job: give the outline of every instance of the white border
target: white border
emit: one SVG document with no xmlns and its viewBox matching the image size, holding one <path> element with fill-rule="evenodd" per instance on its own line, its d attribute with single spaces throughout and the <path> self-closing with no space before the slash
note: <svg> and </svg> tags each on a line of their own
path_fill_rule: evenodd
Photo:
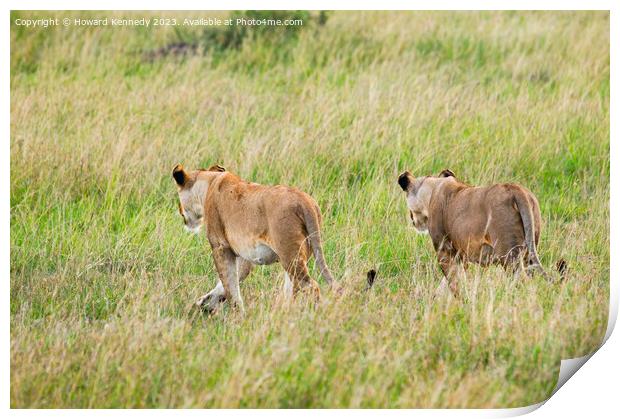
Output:
<svg viewBox="0 0 620 419">
<path fill-rule="evenodd" d="M 26 0 L 20 1 L 8 0 L 9 8 L 19 10 L 198 10 L 241 10 L 254 9 L 277 10 L 295 10 L 299 9 L 310 10 L 613 10 L 613 2 L 605 0 L 575 1 L 524 0 L 492 1 L 477 0 L 461 1 L 452 0 L 418 1 L 389 0 L 377 1 L 359 0 L 361 1 L 345 0 L 337 3 L 326 0 L 317 0 L 313 1 L 303 0 L 264 0 L 260 1 L 236 0 L 219 0 L 204 2 L 189 0 L 166 1 L 160 0 L 139 0 L 129 3 L 121 0 L 95 1 L 61 0 L 47 3 L 40 0 Z"/>
<path fill-rule="evenodd" d="M 6 367 L 0 385 L 2 405 L 7 410 L 10 404 L 10 346 L 9 313 L 10 283 L 9 279 L 10 243 L 10 200 L 9 160 L 10 116 L 10 52 L 9 13 L 10 9 L 23 10 L 198 10 L 206 8 L 216 10 L 268 9 L 353 10 L 365 9 L 372 10 L 526 10 L 533 9 L 556 10 L 611 10 L 611 106 L 610 110 L 611 126 L 611 139 L 616 138 L 618 114 L 614 99 L 618 92 L 614 79 L 614 70 L 618 69 L 617 46 L 619 20 L 616 14 L 618 9 L 612 1 L 592 0 L 585 2 L 569 1 L 555 2 L 539 0 L 505 1 L 501 2 L 440 0 L 412 2 L 385 0 L 380 2 L 358 1 L 345 1 L 336 5 L 332 2 L 323 0 L 311 1 L 293 1 L 271 0 L 258 1 L 222 0 L 205 3 L 186 0 L 167 2 L 159 0 L 126 2 L 117 0 L 82 2 L 74 0 L 62 0 L 51 3 L 30 0 L 18 1 L 9 0 L 6 4 L 0 37 L 4 52 L 0 60 L 0 69 L 3 78 L 1 103 L 2 109 L 3 152 L 1 157 L 5 175 L 0 183 L 1 191 L 6 200 L 0 205 L 0 212 L 5 222 L 1 225 L 3 241 L 0 246 L 2 257 L 6 262 L 4 269 L 5 295 L 1 326 L 3 343 L 1 350 Z M 558 391 L 544 408 L 534 413 L 540 417 L 561 415 L 568 417 L 590 413 L 593 408 L 599 415 L 610 416 L 611 410 L 616 413 L 619 365 L 620 342 L 616 333 L 593 358 L 591 368 L 580 372 L 578 382 L 570 383 Z M 96 417 L 107 417 L 111 415 L 167 416 L 171 414 L 199 417 L 211 414 L 226 418 L 250 415 L 267 418 L 296 416 L 305 417 L 340 415 L 371 416 L 377 413 L 369 410 L 320 411 L 312 410 L 241 410 L 214 411 L 194 410 L 171 411 L 161 410 L 91 410 L 86 414 Z M 471 410 L 382 410 L 381 415 L 405 417 L 412 415 L 424 417 L 502 417 L 526 413 L 540 406 L 539 405 L 517 409 Z M 611 255 L 617 254 L 618 223 L 613 222 L 618 209 L 618 182 L 614 180 L 614 167 L 617 162 L 617 148 L 611 140 L 611 215 L 610 225 Z M 609 338 L 616 320 L 618 311 L 618 274 L 617 258 L 611 258 L 611 272 L 610 319 L 605 339 Z M 11 410 L 9 414 L 19 416 L 77 417 L 86 413 L 79 410 Z M 588 402 L 594 399 L 598 402 L 592 407 Z"/>
</svg>

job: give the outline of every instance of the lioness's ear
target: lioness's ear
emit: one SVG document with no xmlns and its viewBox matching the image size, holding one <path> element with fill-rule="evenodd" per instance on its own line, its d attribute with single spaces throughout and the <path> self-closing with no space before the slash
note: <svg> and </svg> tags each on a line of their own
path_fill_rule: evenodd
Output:
<svg viewBox="0 0 620 419">
<path fill-rule="evenodd" d="M 454 172 L 449 169 L 444 169 L 439 175 L 438 177 L 442 178 L 451 177 L 455 177 L 455 176 Z"/>
<path fill-rule="evenodd" d="M 404 171 L 398 178 L 398 183 L 403 190 L 404 191 L 408 191 L 409 187 L 413 182 L 413 177 L 409 171 Z"/>
<path fill-rule="evenodd" d="M 211 166 L 207 169 L 208 171 L 223 172 L 227 170 L 222 166 L 218 164 L 216 164 Z"/>
<path fill-rule="evenodd" d="M 188 179 L 188 176 L 181 164 L 177 164 L 174 168 L 172 174 L 173 177 L 176 182 L 180 187 L 184 186 Z"/>
</svg>

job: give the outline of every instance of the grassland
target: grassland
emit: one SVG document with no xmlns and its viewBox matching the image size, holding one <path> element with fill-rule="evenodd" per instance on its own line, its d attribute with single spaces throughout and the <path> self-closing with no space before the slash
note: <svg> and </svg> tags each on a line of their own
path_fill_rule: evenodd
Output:
<svg viewBox="0 0 620 419">
<path fill-rule="evenodd" d="M 179 57 L 164 56 L 146 60 L 144 54 L 183 39 L 202 40 L 199 28 L 69 28 L 27 29 L 11 24 L 11 361 L 11 407 L 518 407 L 546 399 L 556 384 L 560 359 L 584 355 L 599 345 L 607 324 L 609 289 L 609 13 L 573 13 L 375 13 L 343 12 L 330 14 L 325 25 L 309 24 L 293 37 L 248 36 L 238 47 Z M 169 172 L 178 161 L 191 168 L 218 163 L 254 182 L 293 185 L 313 195 L 323 209 L 326 258 L 345 292 L 339 298 L 327 292 L 318 308 L 299 302 L 286 309 L 277 303 L 283 276 L 280 266 L 258 268 L 242 286 L 247 312 L 243 318 L 228 308 L 209 318 L 190 310 L 192 302 L 216 283 L 206 238 L 185 234 L 176 207 L 176 191 Z M 433 295 L 440 279 L 430 239 L 412 231 L 396 177 L 404 168 L 418 174 L 436 173 L 447 166 L 472 185 L 512 181 L 528 186 L 540 200 L 545 225 L 539 249 L 545 267 L 564 257 L 572 270 L 566 283 L 550 284 L 541 279 L 515 279 L 498 269 L 470 270 L 460 299 Z M 102 13 L 18 12 L 11 17 L 83 16 L 100 17 Z M 364 272 L 371 267 L 379 267 L 379 279 L 372 291 L 364 291 Z M 216 15 L 190 12 L 164 16 L 189 17 Z M 159 16 L 155 14 L 109 13 L 105 16 Z"/>
</svg>

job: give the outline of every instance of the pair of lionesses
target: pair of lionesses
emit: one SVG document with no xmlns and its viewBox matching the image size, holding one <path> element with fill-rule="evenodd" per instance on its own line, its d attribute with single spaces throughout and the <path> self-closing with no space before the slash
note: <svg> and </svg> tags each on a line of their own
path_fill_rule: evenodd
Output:
<svg viewBox="0 0 620 419">
<path fill-rule="evenodd" d="M 197 305 L 208 311 L 214 311 L 224 300 L 229 300 L 243 311 L 244 306 L 239 286 L 255 265 L 269 264 L 279 261 L 285 269 L 285 292 L 292 295 L 301 290 L 320 296 L 318 284 L 309 275 L 307 265 L 308 258 L 314 256 L 321 275 L 330 285 L 334 282 L 323 253 L 320 230 L 321 214 L 317 202 L 311 197 L 298 189 L 279 185 L 271 186 L 248 182 L 217 164 L 207 169 L 188 171 L 178 164 L 172 174 L 177 186 L 179 198 L 179 211 L 188 230 L 198 232 L 204 224 L 219 278 L 216 287 L 197 300 Z M 499 264 L 516 274 L 525 268 L 528 274 L 539 273 L 548 278 L 540 263 L 537 251 L 541 228 L 541 216 L 538 201 L 530 191 L 519 185 L 510 183 L 479 187 L 470 186 L 458 180 L 452 170 L 444 170 L 439 175 L 415 177 L 407 170 L 398 177 L 398 184 L 406 194 L 406 200 L 412 222 L 418 231 L 429 233 L 438 256 L 438 262 L 454 294 L 458 296 L 457 265 L 465 267 L 471 262 L 483 265 Z M 566 264 L 563 260 L 557 264 L 562 275 L 566 274 Z M 375 270 L 368 272 L 369 286 L 374 279 Z"/>
</svg>

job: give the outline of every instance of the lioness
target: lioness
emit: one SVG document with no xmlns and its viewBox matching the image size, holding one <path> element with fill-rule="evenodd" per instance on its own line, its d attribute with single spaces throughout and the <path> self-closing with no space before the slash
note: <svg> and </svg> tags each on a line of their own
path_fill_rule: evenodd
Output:
<svg viewBox="0 0 620 419">
<path fill-rule="evenodd" d="M 498 264 L 517 273 L 524 261 L 529 273 L 538 272 L 546 277 L 537 253 L 537 248 L 541 227 L 541 216 L 538 201 L 532 193 L 523 187 L 516 184 L 499 184 L 483 187 L 470 186 L 457 180 L 451 170 L 445 169 L 437 176 L 426 176 L 414 178 L 407 170 L 398 177 L 398 183 L 405 192 L 411 219 L 415 228 L 422 233 L 428 232 L 438 255 L 438 261 L 453 293 L 458 296 L 457 274 L 456 269 L 459 263 L 465 270 L 469 262 L 483 265 Z"/>
<path fill-rule="evenodd" d="M 217 286 L 195 303 L 212 313 L 222 301 L 229 300 L 243 312 L 244 306 L 239 287 L 240 282 L 244 280 L 255 265 L 265 265 L 280 261 L 285 269 L 285 291 L 291 296 L 303 289 L 310 291 L 317 299 L 320 295 L 318 284 L 309 275 L 307 267 L 308 258 L 313 254 L 322 276 L 331 286 L 333 278 L 326 264 L 322 248 L 320 235 L 321 215 L 318 205 L 309 195 L 294 188 L 282 186 L 265 186 L 245 181 L 217 164 L 211 168 L 186 172 L 180 164 L 173 168 L 172 175 L 178 188 L 179 210 L 187 229 L 197 234 L 204 224 L 219 278 Z"/>
</svg>

